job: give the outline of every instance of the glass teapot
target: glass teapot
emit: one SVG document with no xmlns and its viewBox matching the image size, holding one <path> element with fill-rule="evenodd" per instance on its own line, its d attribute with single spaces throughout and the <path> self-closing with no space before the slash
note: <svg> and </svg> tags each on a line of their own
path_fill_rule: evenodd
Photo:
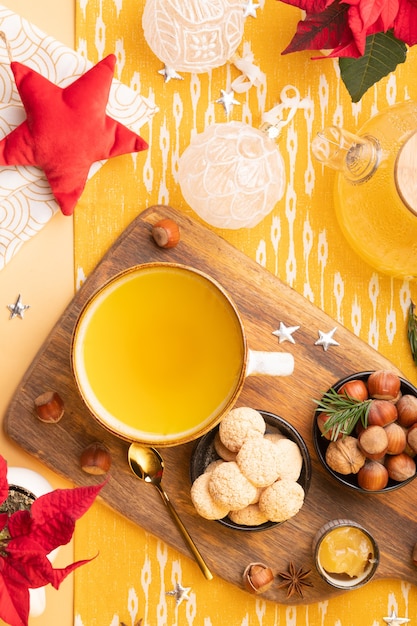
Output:
<svg viewBox="0 0 417 626">
<path fill-rule="evenodd" d="M 338 171 L 335 190 L 335 210 L 341 228 L 350 245 L 366 262 L 379 271 L 397 278 L 417 279 L 417 103 L 409 101 L 394 106 L 372 117 L 356 135 L 335 126 L 324 129 L 312 140 L 313 155 L 324 164 Z"/>
</svg>

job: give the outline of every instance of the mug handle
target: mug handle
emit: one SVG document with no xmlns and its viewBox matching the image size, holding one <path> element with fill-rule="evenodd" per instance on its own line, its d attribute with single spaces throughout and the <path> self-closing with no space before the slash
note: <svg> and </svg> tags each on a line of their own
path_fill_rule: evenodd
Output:
<svg viewBox="0 0 417 626">
<path fill-rule="evenodd" d="M 277 352 L 257 351 L 248 349 L 248 354 L 246 372 L 246 376 L 257 375 L 282 376 L 288 376 L 292 374 L 294 370 L 294 359 L 293 355 L 289 353 Z"/>
</svg>

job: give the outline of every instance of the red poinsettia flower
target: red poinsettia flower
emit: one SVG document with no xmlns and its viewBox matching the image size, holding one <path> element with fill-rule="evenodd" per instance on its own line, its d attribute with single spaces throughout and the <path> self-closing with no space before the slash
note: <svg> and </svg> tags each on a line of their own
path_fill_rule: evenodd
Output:
<svg viewBox="0 0 417 626">
<path fill-rule="evenodd" d="M 398 11 L 398 0 L 343 0 L 349 7 L 347 14 L 347 21 L 355 44 L 360 56 L 364 54 L 366 45 L 366 40 L 367 36 L 380 32 L 386 32 L 393 27 L 394 21 Z"/>
<path fill-rule="evenodd" d="M 290 44 L 284 51 L 285 53 L 308 49 L 313 50 L 332 49 L 331 57 L 339 57 L 343 56 L 358 57 L 364 54 L 367 36 L 380 32 L 386 32 L 393 27 L 399 8 L 399 0 L 336 0 L 332 1 L 320 0 L 282 0 L 286 3 L 295 6 L 305 11 L 306 15 L 304 19 L 298 23 L 296 34 Z M 408 3 L 413 0 L 402 0 Z"/>
<path fill-rule="evenodd" d="M 327 57 L 338 58 L 342 79 L 354 102 L 358 102 L 364 93 L 376 82 L 394 70 L 398 64 L 406 61 L 407 47 L 417 44 L 417 0 L 280 0 L 283 2 L 299 8 L 305 12 L 305 17 L 298 22 L 296 32 L 289 44 L 281 54 L 285 54 L 305 50 L 327 50 Z M 325 58 L 321 55 L 314 58 Z"/>
<path fill-rule="evenodd" d="M 41 587 L 49 583 L 58 588 L 63 579 L 75 569 L 91 560 L 79 561 L 61 569 L 54 569 L 47 555 L 56 548 L 69 542 L 74 531 L 75 523 L 89 508 L 104 484 L 72 489 L 59 489 L 46 494 L 36 499 L 29 510 L 18 511 L 10 515 L 6 513 L 0 514 L 0 529 L 6 537 L 0 545 L 0 618 L 12 626 L 27 626 L 29 613 L 29 589 Z M 6 461 L 0 455 L 0 505 L 6 500 L 9 492 Z"/>
<path fill-rule="evenodd" d="M 394 35 L 400 40 L 410 46 L 417 45 L 417 2 L 414 0 L 399 0 L 399 8 L 393 24 L 394 30 Z"/>
</svg>

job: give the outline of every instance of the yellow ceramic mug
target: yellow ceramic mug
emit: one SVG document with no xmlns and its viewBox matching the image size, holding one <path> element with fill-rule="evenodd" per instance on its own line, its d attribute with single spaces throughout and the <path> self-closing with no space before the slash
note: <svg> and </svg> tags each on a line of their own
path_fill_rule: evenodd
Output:
<svg viewBox="0 0 417 626">
<path fill-rule="evenodd" d="M 235 402 L 247 375 L 259 373 L 289 376 L 293 372 L 294 362 L 292 354 L 255 352 L 248 349 L 242 322 L 235 306 L 221 285 L 202 272 L 183 265 L 167 263 L 150 263 L 131 268 L 114 277 L 91 298 L 82 311 L 77 322 L 72 342 L 72 367 L 83 400 L 99 423 L 118 436 L 131 441 L 138 441 L 149 445 L 168 446 L 194 440 L 212 428 Z"/>
</svg>

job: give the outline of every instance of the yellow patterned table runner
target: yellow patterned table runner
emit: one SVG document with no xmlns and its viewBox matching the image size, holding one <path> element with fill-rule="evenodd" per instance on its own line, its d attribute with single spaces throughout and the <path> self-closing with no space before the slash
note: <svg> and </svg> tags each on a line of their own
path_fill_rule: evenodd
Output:
<svg viewBox="0 0 417 626">
<path fill-rule="evenodd" d="M 236 71 L 227 65 L 206 74 L 190 75 L 166 83 L 158 72 L 163 66 L 146 45 L 141 24 L 144 0 L 79 0 L 77 6 L 76 49 L 94 62 L 113 51 L 117 56 L 116 78 L 156 103 L 160 110 L 142 133 L 151 146 L 147 153 L 110 160 L 89 183 L 75 213 L 75 254 L 76 280 L 79 285 L 126 226 L 148 205 L 169 204 L 196 218 L 183 200 L 178 183 L 178 160 L 195 130 L 201 132 L 212 121 L 240 120 L 259 128 L 262 113 L 277 104 L 282 88 L 291 83 L 314 102 L 311 112 L 298 112 L 278 142 L 286 164 L 287 184 L 284 197 L 258 226 L 250 230 L 217 232 L 333 317 L 336 325 L 342 324 L 393 361 L 413 383 L 417 383 L 417 372 L 407 345 L 405 325 L 409 299 L 417 300 L 417 285 L 385 277 L 363 263 L 347 246 L 334 216 L 332 193 L 333 175 L 314 162 L 309 148 L 316 131 L 334 122 L 355 131 L 374 113 L 396 102 L 417 97 L 413 66 L 417 59 L 416 51 L 410 50 L 407 62 L 369 91 L 358 105 L 352 105 L 339 78 L 337 63 L 331 60 L 311 61 L 309 52 L 281 56 L 301 16 L 299 11 L 274 0 L 266 0 L 265 6 L 247 19 L 239 53 L 249 49 L 266 77 L 266 88 L 254 88 L 240 96 L 228 119 L 222 106 L 215 103 Z M 75 625 L 80 626 L 136 626 L 143 617 L 143 626 L 176 624 L 198 626 L 282 626 L 384 626 L 383 618 L 393 613 L 417 623 L 417 586 L 393 580 L 372 582 L 362 589 L 318 604 L 295 607 L 278 605 L 251 596 L 218 578 L 207 584 L 194 562 L 98 503 L 78 524 L 76 536 L 76 558 L 100 553 L 97 559 L 75 573 Z M 177 606 L 168 592 L 178 583 L 191 588 L 188 599 Z"/>
</svg>

